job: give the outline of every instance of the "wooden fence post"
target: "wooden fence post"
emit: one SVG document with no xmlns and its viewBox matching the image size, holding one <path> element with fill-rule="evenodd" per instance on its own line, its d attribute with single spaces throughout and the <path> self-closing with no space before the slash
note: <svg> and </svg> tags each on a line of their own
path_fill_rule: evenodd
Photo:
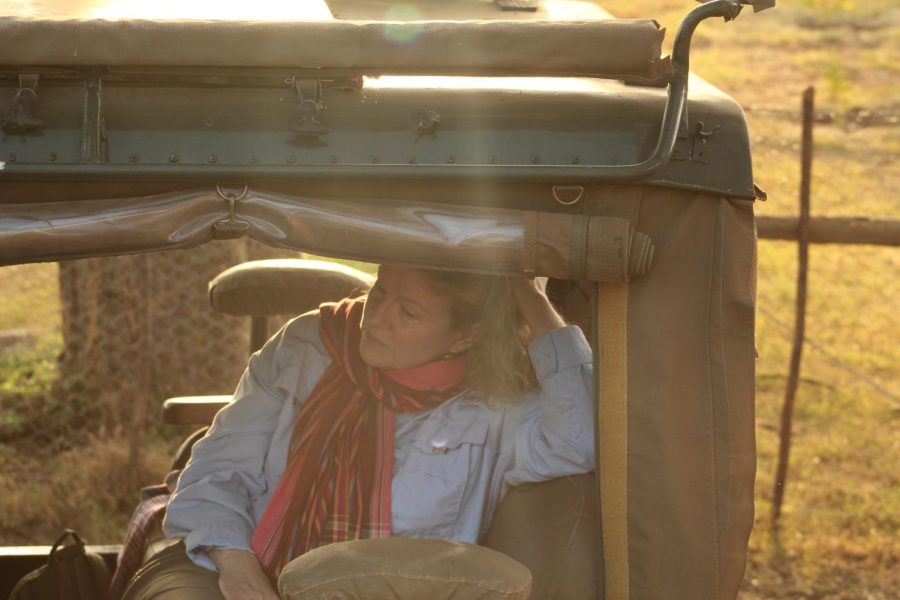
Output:
<svg viewBox="0 0 900 600">
<path fill-rule="evenodd" d="M 813 134 L 814 88 L 810 87 L 805 90 L 803 97 L 803 119 L 799 233 L 798 238 L 798 261 L 794 335 L 789 374 L 781 418 L 779 457 L 775 479 L 771 517 L 773 526 L 777 526 L 781 511 L 787 479 L 791 438 L 793 408 L 799 380 L 800 367 L 805 330 L 805 317 L 807 293 L 811 174 L 813 151 Z"/>
</svg>

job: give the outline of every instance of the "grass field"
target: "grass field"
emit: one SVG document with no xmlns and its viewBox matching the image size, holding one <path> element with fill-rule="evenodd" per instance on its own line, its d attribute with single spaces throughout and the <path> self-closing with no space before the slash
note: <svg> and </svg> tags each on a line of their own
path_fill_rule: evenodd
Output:
<svg viewBox="0 0 900 600">
<path fill-rule="evenodd" d="M 757 518 L 741 600 L 801 598 L 879 600 L 900 597 L 900 343 L 900 255 L 896 248 L 823 246 L 812 247 L 807 336 L 795 418 L 791 469 L 781 526 L 776 532 L 769 517 L 780 413 L 790 352 L 796 260 L 795 244 L 763 241 L 760 245 L 758 331 L 758 437 Z M 812 204 L 814 215 L 900 218 L 900 0 L 780 0 L 778 9 L 754 15 L 749 8 L 735 23 L 706 22 L 696 34 L 691 68 L 739 100 L 746 108 L 753 143 L 755 179 L 769 194 L 769 201 L 757 205 L 758 214 L 795 214 L 799 184 L 800 96 L 808 84 L 817 86 L 817 120 Z M 0 443 L 0 486 L 9 491 L 0 498 L 0 543 L 43 542 L 62 523 L 77 523 L 91 542 L 114 542 L 120 535 L 135 493 L 126 487 L 100 499 L 89 493 L 126 473 L 125 481 L 155 482 L 164 470 L 176 439 L 150 439 L 137 472 L 128 464 L 115 437 L 96 437 L 80 451 L 36 457 L 34 450 Z M 54 307 L 55 265 L 0 268 L 0 332 L 27 324 L 37 343 L 31 355 L 0 353 L 0 399 L 47 390 L 59 347 L 59 312 Z M 670 29 L 670 40 L 679 21 L 695 3 L 688 0 L 607 0 L 601 4 L 618 17 L 654 17 Z M 17 416 L 0 405 L 0 435 L 15 430 Z M 119 516 L 111 522 L 97 516 L 111 511 Z M 77 460 L 82 469 L 65 468 Z M 43 480 L 28 474 L 49 473 Z"/>
</svg>

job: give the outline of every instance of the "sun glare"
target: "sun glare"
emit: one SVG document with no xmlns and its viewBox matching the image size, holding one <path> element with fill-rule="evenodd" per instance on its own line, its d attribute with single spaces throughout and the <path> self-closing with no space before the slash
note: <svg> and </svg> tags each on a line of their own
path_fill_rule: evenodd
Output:
<svg viewBox="0 0 900 600">
<path fill-rule="evenodd" d="M 583 78 L 520 77 L 476 77 L 454 76 L 383 76 L 364 78 L 364 87 L 375 89 L 381 88 L 408 89 L 424 88 L 431 89 L 483 89 L 504 90 L 513 89 L 527 91 L 548 91 L 587 92 L 596 91 L 598 85 L 594 80 Z"/>
<path fill-rule="evenodd" d="M 284 2 L 284 0 L 256 0 L 252 2 L 245 2 L 206 0 L 156 0 L 152 2 L 132 0 L 103 0 L 85 8 L 83 14 L 73 15 L 82 18 L 179 20 L 241 20 L 264 21 L 314 21 L 331 19 L 331 14 L 324 0 L 298 0 L 294 2 Z"/>
</svg>

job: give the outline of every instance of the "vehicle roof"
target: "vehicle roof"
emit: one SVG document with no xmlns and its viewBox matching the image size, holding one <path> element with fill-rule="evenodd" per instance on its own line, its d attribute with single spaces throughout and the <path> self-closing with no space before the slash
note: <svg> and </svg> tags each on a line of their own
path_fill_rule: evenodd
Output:
<svg viewBox="0 0 900 600">
<path fill-rule="evenodd" d="M 630 39 L 641 35 L 637 55 L 658 66 L 660 41 L 652 21 L 619 23 L 591 2 L 543 2 L 537 12 L 502 12 L 491 2 L 470 0 L 458 2 L 416 2 L 403 12 L 391 11 L 386 2 L 330 1 L 332 19 L 321 2 L 305 6 L 319 22 L 276 23 L 212 22 L 133 21 L 128 18 L 156 15 L 148 5 L 108 2 L 86 9 L 84 5 L 49 2 L 19 13 L 32 18 L 5 20 L 0 63 L 0 106 L 12 103 L 22 73 L 40 73 L 40 135 L 9 135 L 3 141 L 4 178 L 49 180 L 126 178 L 180 181 L 216 181 L 225 176 L 258 179 L 273 177 L 394 176 L 485 178 L 515 181 L 528 169 L 530 181 L 577 183 L 594 165 L 635 163 L 654 149 L 666 100 L 664 88 L 571 74 L 628 77 L 604 72 L 603 64 L 619 52 L 594 52 L 609 32 L 631 32 L 611 47 L 628 48 Z M 748 136 L 741 106 L 709 84 L 692 76 L 688 105 L 688 124 L 669 164 L 644 182 L 652 185 L 694 189 L 745 198 L 754 198 Z M 83 79 L 90 69 L 102 69 L 107 166 L 116 166 L 118 176 L 81 161 Z M 296 118 L 297 80 L 320 81 L 322 110 L 316 115 L 328 133 L 303 137 L 290 132 Z M 370 19 L 381 14 L 397 20 L 473 15 L 493 22 L 426 24 L 417 39 L 400 43 L 385 35 L 384 23 L 340 22 L 344 19 Z M 299 56 L 294 67 L 271 58 L 279 45 L 253 55 L 240 50 L 274 34 L 297 40 L 300 32 L 335 36 L 333 48 L 314 43 L 283 55 Z M 491 47 L 491 52 L 452 53 L 454 36 L 470 35 L 469 42 L 487 43 L 499 35 L 509 42 Z M 83 47 L 46 43 L 47 39 L 67 40 L 80 31 L 86 34 Z M 364 29 L 367 52 L 360 53 L 354 43 Z M 129 34 L 110 37 L 91 34 L 98 27 L 107 33 L 125 30 Z M 425 134 L 416 122 L 423 118 L 435 122 Z M 581 19 L 540 27 L 561 16 Z M 208 45 L 197 44 L 198 29 L 208 34 Z M 217 60 L 229 47 L 237 49 L 229 60 Z M 128 19 L 114 22 L 95 18 L 119 15 Z M 359 80 L 359 75 L 404 74 Z M 210 4 L 189 3 L 184 6 L 210 10 Z M 157 35 L 171 35 L 164 43 L 152 43 Z M 571 43 L 581 31 L 583 43 Z M 383 52 L 372 60 L 375 45 Z M 508 18 L 523 23 L 521 31 Z"/>
</svg>

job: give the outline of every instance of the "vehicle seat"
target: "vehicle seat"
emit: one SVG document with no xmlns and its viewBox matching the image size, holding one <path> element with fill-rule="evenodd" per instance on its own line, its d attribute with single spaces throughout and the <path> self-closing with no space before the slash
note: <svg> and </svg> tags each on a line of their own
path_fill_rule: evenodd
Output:
<svg viewBox="0 0 900 600">
<path fill-rule="evenodd" d="M 532 599 L 579 600 L 597 597 L 597 590 L 602 581 L 598 570 L 600 551 L 594 473 L 513 487 L 496 510 L 492 524 L 481 544 L 506 554 L 528 567 L 533 574 Z M 268 334 L 267 318 L 281 314 L 301 314 L 317 307 L 323 302 L 334 301 L 369 288 L 374 278 L 357 270 L 330 262 L 286 259 L 254 261 L 235 266 L 223 272 L 209 283 L 210 301 L 214 311 L 252 317 L 251 352 L 261 346 Z M 164 420 L 168 423 L 208 425 L 217 411 L 230 400 L 230 395 L 168 399 L 164 408 Z M 590 301 L 578 286 L 552 280 L 547 292 L 563 314 L 577 322 L 587 313 L 584 309 Z M 189 452 L 191 443 L 185 443 L 181 452 Z"/>
<path fill-rule="evenodd" d="M 323 303 L 361 294 L 369 289 L 374 281 L 373 276 L 348 266 L 328 261 L 299 259 L 272 259 L 246 262 L 227 269 L 209 282 L 209 300 L 213 311 L 230 315 L 251 317 L 250 354 L 261 348 L 269 336 L 268 318 L 282 315 L 296 316 L 315 309 Z M 169 398 L 163 404 L 163 422 L 170 424 L 208 425 L 214 416 L 232 398 L 229 394 L 214 396 L 192 396 Z M 178 456 L 176 462 L 183 460 L 185 456 Z"/>
<path fill-rule="evenodd" d="M 589 474 L 565 477 L 541 483 L 521 485 L 512 488 L 496 509 L 491 527 L 481 544 L 510 556 L 529 568 L 533 575 L 531 600 L 579 600 L 595 598 L 603 580 L 598 568 L 600 555 L 599 520 L 595 496 L 595 475 Z"/>
</svg>

